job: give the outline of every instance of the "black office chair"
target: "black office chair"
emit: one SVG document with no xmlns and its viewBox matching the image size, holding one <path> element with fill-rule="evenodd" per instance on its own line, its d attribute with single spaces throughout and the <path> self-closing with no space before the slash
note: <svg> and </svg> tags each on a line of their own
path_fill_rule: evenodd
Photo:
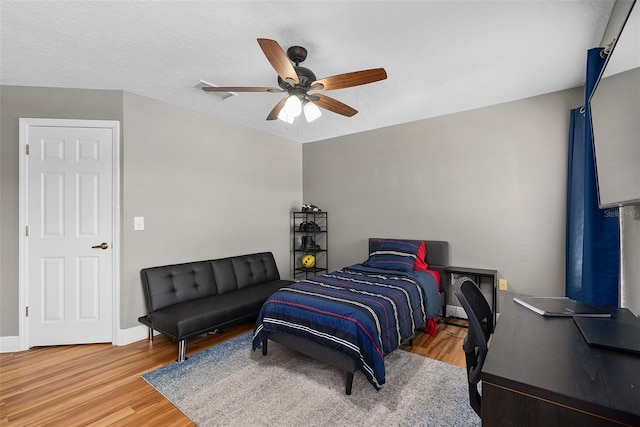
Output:
<svg viewBox="0 0 640 427">
<path fill-rule="evenodd" d="M 481 412 L 481 396 L 478 390 L 478 384 L 481 378 L 481 372 L 488 349 L 488 341 L 494 329 L 492 311 L 487 301 L 474 281 L 467 277 L 459 277 L 453 285 L 455 294 L 460 302 L 468 317 L 469 325 L 468 332 L 463 344 L 463 349 L 465 353 L 469 391 L 470 405 L 479 416 Z"/>
</svg>

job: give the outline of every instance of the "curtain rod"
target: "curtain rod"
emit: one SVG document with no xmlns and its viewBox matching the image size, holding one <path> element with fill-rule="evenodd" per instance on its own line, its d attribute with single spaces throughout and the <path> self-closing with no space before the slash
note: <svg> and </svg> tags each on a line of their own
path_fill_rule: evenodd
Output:
<svg viewBox="0 0 640 427">
<path fill-rule="evenodd" d="M 603 58 L 604 58 L 611 53 L 612 50 L 615 45 L 616 41 L 615 37 L 609 44 L 605 45 L 603 50 L 600 52 L 600 56 Z"/>
</svg>

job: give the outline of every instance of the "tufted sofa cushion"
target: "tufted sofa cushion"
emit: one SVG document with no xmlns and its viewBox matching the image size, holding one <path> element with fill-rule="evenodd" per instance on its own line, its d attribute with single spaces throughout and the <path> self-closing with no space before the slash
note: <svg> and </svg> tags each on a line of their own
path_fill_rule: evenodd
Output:
<svg viewBox="0 0 640 427">
<path fill-rule="evenodd" d="M 256 317 L 265 301 L 275 292 L 286 284 L 279 281 L 269 282 L 253 287 L 248 287 L 237 291 L 193 300 L 165 307 L 156 311 L 152 315 L 154 329 L 161 331 L 167 336 L 177 339 L 192 337 L 205 333 L 213 327 L 222 328 L 228 325 Z"/>
<path fill-rule="evenodd" d="M 217 294 L 218 292 L 211 267 L 209 261 L 187 263 L 149 268 L 141 270 L 141 277 L 148 310 L 152 312 L 164 307 L 199 298 Z"/>
</svg>

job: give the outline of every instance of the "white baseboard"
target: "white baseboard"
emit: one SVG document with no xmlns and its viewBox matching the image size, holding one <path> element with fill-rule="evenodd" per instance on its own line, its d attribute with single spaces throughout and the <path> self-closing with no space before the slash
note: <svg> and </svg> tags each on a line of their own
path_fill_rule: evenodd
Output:
<svg viewBox="0 0 640 427">
<path fill-rule="evenodd" d="M 446 308 L 446 313 L 447 317 L 454 317 L 464 319 L 468 319 L 468 317 L 466 313 L 462 307 L 458 306 L 451 305 L 447 305 Z"/>
<path fill-rule="evenodd" d="M 134 327 L 126 329 L 121 329 L 117 335 L 116 340 L 114 344 L 120 346 L 130 344 L 137 341 L 148 339 L 148 327 L 144 325 L 139 325 Z"/>
<path fill-rule="evenodd" d="M 121 329 L 117 335 L 115 345 L 120 346 L 130 344 L 137 341 L 148 339 L 148 329 L 144 324 L 126 329 Z M 6 353 L 22 351 L 19 336 L 7 336 L 3 337 L 0 337 L 0 353 Z M 467 319 L 467 316 L 463 308 L 459 306 L 447 305 L 446 310 L 447 317 L 453 317 Z M 159 335 L 156 330 L 153 335 Z"/>
<path fill-rule="evenodd" d="M 126 329 L 121 329 L 116 336 L 116 341 L 112 344 L 119 346 L 130 344 L 137 341 L 148 339 L 148 329 L 145 325 L 141 325 Z M 27 349 L 21 348 L 21 341 L 19 336 L 6 336 L 4 337 L 0 337 L 0 353 L 7 353 L 23 351 Z M 158 334 L 156 331 L 154 335 Z"/>
<path fill-rule="evenodd" d="M 22 350 L 19 336 L 7 336 L 3 337 L 0 337 L 0 353 L 18 352 Z"/>
<path fill-rule="evenodd" d="M 468 317 L 466 313 L 462 307 L 461 306 L 447 305 L 446 307 L 447 317 L 454 317 L 464 319 L 468 319 Z M 500 315 L 499 311 L 496 315 L 496 323 L 498 319 L 499 320 Z"/>
</svg>

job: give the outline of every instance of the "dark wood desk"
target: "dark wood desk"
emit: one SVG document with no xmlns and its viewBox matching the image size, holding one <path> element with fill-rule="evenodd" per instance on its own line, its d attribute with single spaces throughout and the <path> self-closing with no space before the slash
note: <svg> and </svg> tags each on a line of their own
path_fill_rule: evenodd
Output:
<svg viewBox="0 0 640 427">
<path fill-rule="evenodd" d="M 509 294 L 501 307 L 500 318 L 494 333 L 482 372 L 482 426 L 612 426 L 627 425 L 640 426 L 640 356 L 629 353 L 589 346 L 584 339 L 572 318 L 551 318 L 541 316 L 513 302 L 513 295 Z M 612 308 L 614 316 L 634 316 L 629 310 Z"/>
</svg>

